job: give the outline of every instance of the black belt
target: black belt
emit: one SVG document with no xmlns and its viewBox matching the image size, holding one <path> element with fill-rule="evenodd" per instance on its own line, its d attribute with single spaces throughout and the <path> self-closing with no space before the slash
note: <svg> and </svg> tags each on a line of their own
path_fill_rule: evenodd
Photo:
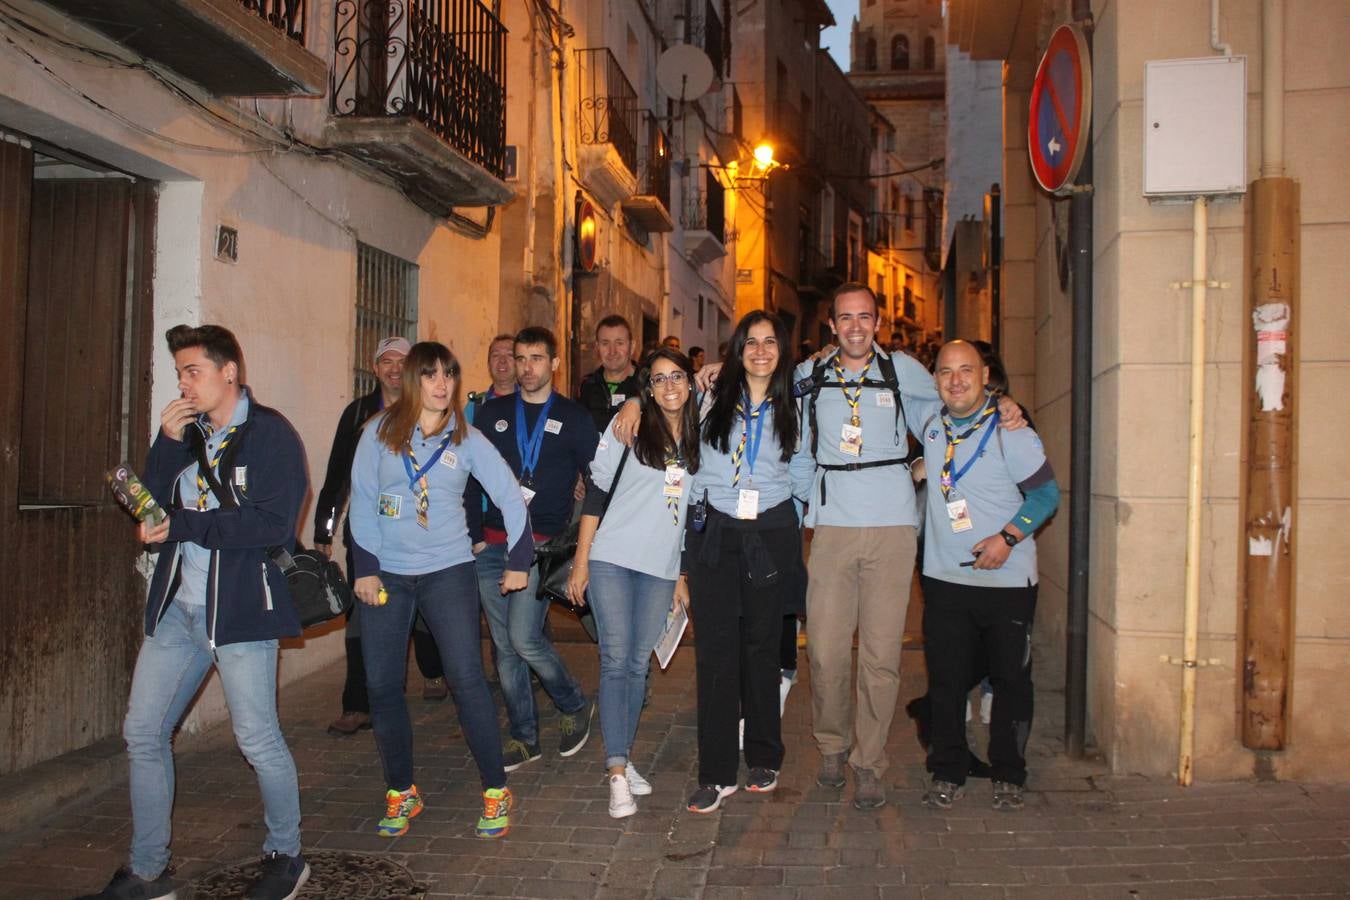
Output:
<svg viewBox="0 0 1350 900">
<path fill-rule="evenodd" d="M 826 472 L 837 471 L 855 471 L 895 465 L 906 465 L 906 460 L 902 458 L 889 459 L 845 464 L 830 464 L 818 463 L 818 468 Z M 824 506 L 826 502 L 826 476 L 822 474 L 820 489 L 820 505 Z"/>
</svg>

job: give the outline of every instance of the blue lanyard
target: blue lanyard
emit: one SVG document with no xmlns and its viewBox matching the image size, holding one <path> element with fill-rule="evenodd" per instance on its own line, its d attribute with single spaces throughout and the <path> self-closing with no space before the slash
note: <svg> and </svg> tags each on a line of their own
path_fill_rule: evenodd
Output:
<svg viewBox="0 0 1350 900">
<path fill-rule="evenodd" d="M 449 423 L 447 423 L 447 432 L 440 444 L 426 463 L 414 469 L 415 457 L 412 451 L 411 440 L 408 444 L 402 457 L 403 462 L 409 481 L 409 486 L 415 493 L 418 489 L 418 484 L 439 460 L 450 442 L 453 432 Z"/>
<path fill-rule="evenodd" d="M 974 453 L 963 466 L 953 472 L 952 482 L 949 490 L 954 490 L 961 479 L 981 456 L 991 436 L 999 425 L 999 415 L 996 410 L 987 423 L 987 427 Z M 952 439 L 952 430 L 950 421 L 944 416 L 943 421 L 946 440 L 950 443 Z"/>
<path fill-rule="evenodd" d="M 762 441 L 762 435 L 768 402 L 767 398 L 759 404 L 752 417 L 749 396 L 744 396 L 742 404 L 742 414 L 746 438 L 745 451 L 745 460 L 749 475 L 753 477 L 755 463 Z M 751 427 L 752 420 L 755 426 L 752 438 Z"/>
<path fill-rule="evenodd" d="M 516 442 L 521 464 L 521 476 L 523 480 L 530 481 L 537 464 L 544 437 L 548 413 L 556 393 L 551 391 L 539 414 L 532 431 L 527 434 L 525 414 L 525 405 L 522 393 L 517 390 L 515 397 Z"/>
</svg>

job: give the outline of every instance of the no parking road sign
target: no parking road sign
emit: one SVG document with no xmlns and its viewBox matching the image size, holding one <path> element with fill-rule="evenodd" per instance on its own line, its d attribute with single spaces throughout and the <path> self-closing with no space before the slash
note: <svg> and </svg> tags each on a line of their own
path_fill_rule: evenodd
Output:
<svg viewBox="0 0 1350 900">
<path fill-rule="evenodd" d="M 1090 139 L 1091 100 L 1092 96 L 1091 64 L 1086 42 L 1081 29 L 1075 25 L 1062 25 L 1053 34 L 1037 69 L 1030 99 L 1028 129 L 1028 144 L 1032 169 L 1040 186 L 1051 193 L 1068 193 L 1080 166 Z"/>
</svg>

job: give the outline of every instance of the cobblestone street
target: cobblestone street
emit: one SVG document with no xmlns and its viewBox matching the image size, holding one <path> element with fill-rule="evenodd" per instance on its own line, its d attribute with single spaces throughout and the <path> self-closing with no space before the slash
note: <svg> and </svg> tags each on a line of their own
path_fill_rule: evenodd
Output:
<svg viewBox="0 0 1350 900">
<path fill-rule="evenodd" d="M 1101 763 L 1068 761 L 1060 752 L 1062 696 L 1043 692 L 1033 739 L 1027 809 L 1018 815 L 992 811 L 986 781 L 972 781 L 969 793 L 947 814 L 922 807 L 923 764 L 912 726 L 901 710 L 892 731 L 888 806 L 865 814 L 850 807 L 852 783 L 841 792 L 817 788 L 813 778 L 819 759 L 810 736 L 809 677 L 805 671 L 788 699 L 784 730 L 788 753 L 778 791 L 765 797 L 739 792 L 709 817 L 683 810 L 696 774 L 692 647 L 680 649 L 668 673 L 657 673 L 633 758 L 656 788 L 635 817 L 609 819 L 598 720 L 585 750 L 568 760 L 549 752 L 557 728 L 544 719 L 545 757 L 510 777 L 517 804 L 509 837 L 491 842 L 471 835 L 480 800 L 473 766 L 453 721 L 453 705 L 420 700 L 421 677 L 410 678 L 409 703 L 416 727 L 418 782 L 428 805 L 406 836 L 390 841 L 375 836 L 384 787 L 371 733 L 336 739 L 323 730 L 338 709 L 342 665 L 333 665 L 283 692 L 283 723 L 300 770 L 306 849 L 384 854 L 406 866 L 430 896 L 599 897 L 1095 898 L 1350 895 L 1350 788 L 1278 783 L 1201 784 L 1184 790 L 1165 780 L 1108 775 Z M 177 877 L 184 882 L 258 854 L 263 832 L 256 784 L 225 726 L 181 742 L 174 844 Z M 63 897 L 98 888 L 124 859 L 131 825 L 124 781 L 54 813 L 40 826 L 0 845 L 0 896 Z M 597 682 L 595 648 L 562 628 L 561 653 L 589 691 Z M 923 653 L 905 652 L 903 700 L 922 692 Z M 333 896 L 306 888 L 303 896 Z"/>
</svg>

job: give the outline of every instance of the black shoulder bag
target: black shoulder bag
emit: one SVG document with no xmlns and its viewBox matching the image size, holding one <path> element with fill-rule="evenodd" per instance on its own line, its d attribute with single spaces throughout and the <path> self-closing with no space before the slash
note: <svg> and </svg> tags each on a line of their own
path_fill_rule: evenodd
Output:
<svg viewBox="0 0 1350 900">
<path fill-rule="evenodd" d="M 540 570 L 537 597 L 542 600 L 552 600 L 571 606 L 571 601 L 567 591 L 578 543 L 580 522 L 578 518 L 573 520 L 563 532 L 535 548 L 535 561 Z M 599 518 L 601 523 L 617 488 L 625 464 L 631 452 L 631 447 L 626 446 L 622 454 Z"/>
</svg>

